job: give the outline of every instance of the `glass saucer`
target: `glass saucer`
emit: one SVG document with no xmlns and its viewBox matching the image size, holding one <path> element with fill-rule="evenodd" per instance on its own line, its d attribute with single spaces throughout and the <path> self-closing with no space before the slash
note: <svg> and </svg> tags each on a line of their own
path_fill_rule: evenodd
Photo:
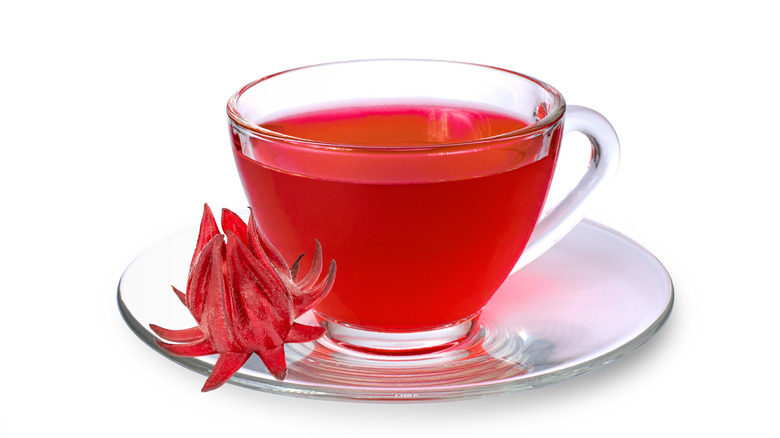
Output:
<svg viewBox="0 0 780 438">
<path fill-rule="evenodd" d="M 325 338 L 312 343 L 286 345 L 288 375 L 284 381 L 275 381 L 255 354 L 229 383 L 268 392 L 311 398 L 363 401 L 428 401 L 462 399 L 526 390 L 565 380 L 600 367 L 637 349 L 658 331 L 670 314 L 673 301 L 672 282 L 665 268 L 650 252 L 628 238 L 600 224 L 585 220 L 541 257 L 509 277 L 482 313 L 479 330 L 458 346 L 431 354 L 403 356 L 385 356 L 363 353 L 344 348 Z M 132 330 L 149 346 L 174 361 L 201 374 L 209 375 L 217 356 L 185 358 L 168 355 L 156 346 L 149 324 L 154 323 L 169 328 L 185 328 L 193 325 L 193 319 L 171 290 L 170 286 L 184 287 L 190 259 L 197 237 L 197 228 L 182 232 L 150 248 L 129 265 L 118 284 L 118 304 L 123 317 Z M 300 322 L 315 323 L 310 313 L 301 317 Z"/>
</svg>

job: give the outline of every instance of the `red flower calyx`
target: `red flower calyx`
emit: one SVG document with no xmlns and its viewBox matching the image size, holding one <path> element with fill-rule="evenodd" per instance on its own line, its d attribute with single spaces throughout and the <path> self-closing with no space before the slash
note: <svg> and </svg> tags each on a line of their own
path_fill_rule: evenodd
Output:
<svg viewBox="0 0 780 438">
<path fill-rule="evenodd" d="M 160 337 L 168 342 L 155 340 L 161 348 L 173 355 L 189 357 L 213 354 L 220 355 L 201 391 L 209 391 L 222 386 L 256 352 L 271 374 L 282 381 L 288 373 L 283 344 L 314 341 L 324 334 L 324 328 L 296 323 L 295 319 L 321 301 L 333 286 L 336 269 L 335 261 L 331 261 L 326 277 L 318 283 L 323 266 L 321 245 L 317 242 L 310 271 L 299 280 L 298 272 L 302 254 L 290 268 L 281 255 L 256 225 L 251 210 L 248 224 L 230 210 L 222 209 L 221 223 L 224 234 L 220 233 L 211 209 L 205 204 L 195 251 L 192 259 L 185 294 L 174 287 L 174 292 L 188 309 L 197 323 L 195 327 L 179 330 L 170 330 L 151 324 L 150 328 Z"/>
</svg>

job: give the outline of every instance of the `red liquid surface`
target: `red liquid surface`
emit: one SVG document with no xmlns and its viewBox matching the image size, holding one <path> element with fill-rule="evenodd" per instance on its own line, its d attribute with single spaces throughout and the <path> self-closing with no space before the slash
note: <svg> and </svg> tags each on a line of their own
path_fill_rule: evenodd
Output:
<svg viewBox="0 0 780 438">
<path fill-rule="evenodd" d="M 442 168 L 434 170 L 429 157 L 405 156 L 401 166 L 396 156 L 386 158 L 390 171 L 384 172 L 384 156 L 351 157 L 335 177 L 297 174 L 296 169 L 312 169 L 325 162 L 329 170 L 337 165 L 321 154 L 296 155 L 293 160 L 283 153 L 269 155 L 268 150 L 277 150 L 273 140 L 240 139 L 234 133 L 234 152 L 238 170 L 259 225 L 290 263 L 303 252 L 313 253 L 315 238 L 322 243 L 326 262 L 333 258 L 338 264 L 335 286 L 327 298 L 315 309 L 332 320 L 367 329 L 407 331 L 438 327 L 470 317 L 481 310 L 512 269 L 529 238 L 547 195 L 558 145 L 552 145 L 547 156 L 517 167 L 506 167 L 513 150 L 541 150 L 546 140 L 539 136 L 515 145 L 507 143 L 499 154 L 473 154 L 450 161 L 435 158 Z M 455 108 L 410 106 L 348 108 L 310 113 L 262 124 L 280 133 L 322 141 L 386 147 L 390 153 L 395 145 L 431 145 L 479 139 L 523 128 L 527 123 L 500 114 Z M 455 175 L 462 171 L 470 176 L 441 180 L 441 174 Z M 437 175 L 434 181 L 422 180 L 427 168 Z M 269 162 L 269 166 L 245 157 L 245 153 Z M 473 176 L 475 167 L 485 174 Z"/>
</svg>

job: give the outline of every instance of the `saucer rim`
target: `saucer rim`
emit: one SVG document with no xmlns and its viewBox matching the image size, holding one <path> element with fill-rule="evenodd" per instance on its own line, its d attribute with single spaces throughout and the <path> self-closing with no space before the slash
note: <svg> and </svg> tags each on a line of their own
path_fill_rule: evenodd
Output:
<svg viewBox="0 0 780 438">
<path fill-rule="evenodd" d="M 350 388 L 338 385 L 320 384 L 313 386 L 276 380 L 271 377 L 263 382 L 255 376 L 250 377 L 239 371 L 227 382 L 234 385 L 265 392 L 299 397 L 354 402 L 424 402 L 462 400 L 522 391 L 539 388 L 567 380 L 602 367 L 634 352 L 652 338 L 668 320 L 674 307 L 675 293 L 673 281 L 667 269 L 655 255 L 633 239 L 603 224 L 586 218 L 576 226 L 588 226 L 610 234 L 635 248 L 651 259 L 663 273 L 669 298 L 665 306 L 656 319 L 637 335 L 601 355 L 575 363 L 565 363 L 523 378 L 511 377 L 495 380 L 488 383 L 478 382 L 469 384 L 445 385 L 433 388 L 427 387 L 416 393 L 399 394 L 396 388 L 372 388 L 358 387 Z M 131 262 L 124 271 L 117 287 L 117 302 L 122 318 L 137 337 L 154 350 L 170 360 L 207 377 L 214 366 L 198 357 L 180 357 L 169 354 L 156 344 L 154 334 L 137 320 L 122 298 L 122 284 L 128 271 L 136 261 L 159 246 L 193 230 L 198 227 L 189 227 L 171 235 L 167 238 L 151 245 Z M 470 388 L 465 394 L 464 388 Z"/>
</svg>

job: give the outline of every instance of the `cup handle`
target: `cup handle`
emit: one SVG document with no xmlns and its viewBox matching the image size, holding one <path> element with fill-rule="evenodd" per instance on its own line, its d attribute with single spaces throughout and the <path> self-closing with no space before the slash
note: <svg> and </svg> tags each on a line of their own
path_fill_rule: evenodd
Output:
<svg viewBox="0 0 780 438">
<path fill-rule="evenodd" d="M 582 133 L 589 139 L 592 149 L 591 159 L 587 170 L 577 185 L 553 208 L 539 219 L 527 245 L 512 273 L 534 260 L 561 239 L 581 221 L 591 206 L 594 199 L 593 194 L 616 174 L 620 155 L 619 142 L 616 133 L 610 123 L 600 113 L 585 107 L 571 105 L 566 108 L 563 134 L 575 131 Z"/>
</svg>

